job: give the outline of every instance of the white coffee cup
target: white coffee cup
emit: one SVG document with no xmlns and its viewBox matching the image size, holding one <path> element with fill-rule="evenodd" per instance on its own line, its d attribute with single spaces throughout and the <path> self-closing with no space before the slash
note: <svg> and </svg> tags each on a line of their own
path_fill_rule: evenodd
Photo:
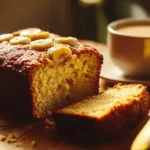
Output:
<svg viewBox="0 0 150 150">
<path fill-rule="evenodd" d="M 133 77 L 144 78 L 142 77 L 150 78 L 150 19 L 136 19 L 130 18 L 132 19 L 126 19 L 118 20 L 113 22 L 108 25 L 108 37 L 107 41 L 109 53 L 113 63 L 123 71 L 124 75 Z"/>
</svg>

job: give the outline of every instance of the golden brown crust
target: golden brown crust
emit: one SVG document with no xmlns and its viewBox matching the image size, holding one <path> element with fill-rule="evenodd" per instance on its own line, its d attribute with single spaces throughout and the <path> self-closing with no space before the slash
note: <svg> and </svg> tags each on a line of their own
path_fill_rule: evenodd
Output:
<svg viewBox="0 0 150 150">
<path fill-rule="evenodd" d="M 24 73 L 28 71 L 28 69 L 29 69 L 35 66 L 39 66 L 44 63 L 48 61 L 49 59 L 46 53 L 46 49 L 45 51 L 39 51 L 28 49 L 30 48 L 26 45 L 18 45 L 14 46 L 9 44 L 8 42 L 3 42 L 5 43 L 0 43 L 0 67 L 11 68 L 16 71 L 22 73 L 20 72 Z M 92 54 L 94 53 L 94 54 L 98 56 L 101 63 L 103 60 L 103 56 L 95 49 L 89 46 L 84 46 L 81 50 L 77 50 L 79 49 L 74 47 L 68 46 L 72 50 L 73 54 L 85 53 L 88 52 Z"/>
<path fill-rule="evenodd" d="M 85 115 L 87 114 L 81 114 L 71 113 L 65 112 L 65 109 L 61 109 L 53 113 L 53 117 L 56 123 L 58 130 L 66 134 L 66 133 L 78 135 L 87 135 L 88 133 L 88 136 L 92 134 L 92 135 L 97 136 L 101 138 L 105 137 L 106 138 L 110 136 L 115 135 L 121 132 L 126 131 L 126 129 L 133 127 L 147 115 L 150 108 L 150 97 L 148 92 L 147 91 L 146 87 L 143 86 L 143 85 L 139 85 L 139 87 L 142 86 L 143 89 L 139 97 L 134 99 L 132 99 L 132 102 L 124 104 L 123 103 L 114 107 L 114 108 L 108 111 L 108 113 L 101 117 L 95 116 L 96 117 Z"/>
<path fill-rule="evenodd" d="M 20 108 L 23 113 L 26 108 L 28 109 L 31 114 L 31 110 L 34 115 L 35 118 L 36 116 L 36 109 L 34 106 L 36 100 L 33 96 L 32 82 L 32 78 L 34 75 L 31 70 L 35 68 L 41 67 L 43 65 L 49 63 L 49 61 L 53 61 L 48 57 L 47 53 L 47 49 L 41 50 L 43 51 L 38 51 L 30 48 L 28 44 L 24 45 L 18 45 L 20 44 L 12 45 L 7 41 L 3 41 L 5 42 L 0 43 L 0 73 L 2 78 L 1 81 L 1 90 L 3 94 L 2 95 L 2 100 L 7 101 L 6 108 L 9 103 L 9 99 L 14 99 L 15 96 L 15 103 L 16 107 L 18 103 L 20 105 L 23 103 L 25 106 L 27 102 L 27 107 L 24 106 L 24 110 Z M 73 56 L 74 54 L 78 56 L 84 53 L 89 53 L 87 54 L 95 55 L 98 61 L 97 75 L 96 77 L 97 81 L 95 84 L 95 94 L 98 93 L 99 81 L 99 74 L 101 70 L 101 66 L 103 62 L 103 56 L 95 49 L 89 46 L 85 45 L 81 45 L 81 48 L 77 45 L 70 45 L 66 44 L 65 46 L 70 48 L 72 52 Z M 55 38 L 60 36 L 50 33 L 50 38 L 54 40 Z M 8 91 L 10 86 L 10 85 L 13 81 L 13 88 L 10 89 L 13 91 Z M 20 31 L 14 33 L 13 32 L 14 36 L 18 36 Z M 5 95 L 7 91 L 11 93 L 12 93 L 12 95 L 8 94 L 8 96 Z M 10 76 L 10 80 L 3 80 L 6 76 L 9 79 Z M 11 78 L 12 76 L 13 74 L 13 79 Z M 13 109 L 14 105 L 12 108 Z"/>
</svg>

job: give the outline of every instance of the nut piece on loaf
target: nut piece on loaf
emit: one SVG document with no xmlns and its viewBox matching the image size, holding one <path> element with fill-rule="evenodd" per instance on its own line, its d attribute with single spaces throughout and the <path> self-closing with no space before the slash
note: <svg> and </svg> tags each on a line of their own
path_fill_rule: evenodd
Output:
<svg viewBox="0 0 150 150">
<path fill-rule="evenodd" d="M 6 111 L 18 114 L 21 116 L 29 116 L 31 115 L 35 118 L 39 119 L 44 118 L 50 115 L 52 111 L 56 109 L 80 100 L 87 96 L 91 96 L 98 93 L 99 85 L 99 76 L 103 59 L 102 55 L 95 49 L 89 46 L 83 45 L 75 38 L 71 37 L 61 37 L 52 33 L 47 32 L 37 28 L 30 28 L 18 31 L 11 34 L 6 34 L 0 35 L 0 98 L 1 96 L 0 105 L 0 110 L 4 109 Z"/>
<path fill-rule="evenodd" d="M 99 138 L 107 138 L 111 136 L 119 133 L 126 130 L 127 128 L 132 127 L 139 121 L 145 117 L 148 113 L 150 106 L 150 98 L 148 93 L 146 87 L 140 84 L 122 85 L 118 84 L 111 88 L 108 89 L 102 93 L 85 99 L 84 100 L 56 111 L 52 115 L 54 120 L 56 124 L 57 129 L 63 133 L 67 134 L 78 135 L 78 137 L 86 135 L 94 135 L 95 138 L 96 134 Z"/>
</svg>

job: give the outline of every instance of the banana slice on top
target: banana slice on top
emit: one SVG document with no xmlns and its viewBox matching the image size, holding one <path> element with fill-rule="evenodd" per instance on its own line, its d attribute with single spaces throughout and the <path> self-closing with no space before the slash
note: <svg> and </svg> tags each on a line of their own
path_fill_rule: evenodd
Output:
<svg viewBox="0 0 150 150">
<path fill-rule="evenodd" d="M 50 33 L 46 31 L 42 31 L 38 33 L 31 33 L 28 37 L 33 41 L 34 40 L 41 39 L 45 39 L 50 37 Z"/>
<path fill-rule="evenodd" d="M 13 34 L 3 34 L 1 35 L 0 36 L 0 42 L 7 41 L 8 41 L 13 38 Z"/>
<path fill-rule="evenodd" d="M 50 33 L 46 31 L 41 31 L 41 29 L 35 28 L 28 28 L 30 29 L 22 30 L 20 33 L 21 36 L 25 36 L 29 37 L 32 41 L 34 40 L 41 39 L 45 39 L 50 37 Z"/>
<path fill-rule="evenodd" d="M 28 44 L 32 41 L 27 37 L 19 36 L 17 36 L 15 37 L 10 40 L 10 44 L 14 45 L 21 44 L 23 45 Z"/>
<path fill-rule="evenodd" d="M 53 40 L 49 38 L 47 39 L 42 39 L 34 41 L 32 41 L 30 45 L 30 49 L 41 50 L 46 50 L 44 49 L 49 48 L 53 46 Z"/>
<path fill-rule="evenodd" d="M 48 50 L 48 52 L 47 52 L 50 59 L 51 59 L 58 63 L 64 62 L 65 60 L 72 57 L 72 53 L 71 49 L 63 45 L 59 44 L 57 45 L 56 45 Z"/>
<path fill-rule="evenodd" d="M 19 32 L 21 36 L 28 36 L 33 33 L 40 33 L 41 31 L 41 29 L 35 28 L 27 28 L 29 29 L 24 29 L 20 31 Z"/>
<path fill-rule="evenodd" d="M 56 43 L 65 44 L 73 45 L 78 44 L 78 42 L 77 38 L 71 37 L 57 37 L 59 38 L 55 38 L 54 42 Z"/>
</svg>

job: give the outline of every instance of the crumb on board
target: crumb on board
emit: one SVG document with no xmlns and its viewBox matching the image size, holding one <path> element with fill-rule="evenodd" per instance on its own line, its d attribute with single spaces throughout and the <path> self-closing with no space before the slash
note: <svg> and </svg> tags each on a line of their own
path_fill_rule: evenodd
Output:
<svg viewBox="0 0 150 150">
<path fill-rule="evenodd" d="M 32 147 L 35 147 L 36 145 L 36 141 L 34 139 L 31 143 Z"/>
<path fill-rule="evenodd" d="M 6 141 L 6 139 L 8 143 L 12 143 L 16 142 L 16 138 L 14 134 L 10 134 L 6 135 L 0 135 L 0 141 Z"/>
<path fill-rule="evenodd" d="M 54 126 L 54 122 L 47 118 L 46 118 L 44 122 L 46 125 L 50 126 Z"/>
<path fill-rule="evenodd" d="M 22 147 L 22 143 L 21 142 L 17 142 L 16 136 L 13 134 L 9 134 L 5 135 L 1 134 L 0 137 L 0 141 L 2 142 L 6 141 L 8 143 L 15 143 L 15 146 L 18 147 Z M 37 145 L 35 140 L 34 139 L 31 143 L 32 147 L 35 147 Z M 49 128 L 48 125 L 47 128 Z"/>
<path fill-rule="evenodd" d="M 16 138 L 15 134 L 8 134 L 7 137 L 9 139 L 15 139 Z"/>
<path fill-rule="evenodd" d="M 8 134 L 7 135 L 7 142 L 10 143 L 15 143 L 17 141 L 16 138 L 15 134 L 14 133 L 10 133 Z"/>
<path fill-rule="evenodd" d="M 12 136 L 13 139 L 16 138 L 16 137 L 13 133 Z"/>
<path fill-rule="evenodd" d="M 0 135 L 0 141 L 4 141 L 8 138 L 7 137 L 6 135 Z"/>
<path fill-rule="evenodd" d="M 7 142 L 10 143 L 15 143 L 16 141 L 16 139 L 7 139 Z"/>
<path fill-rule="evenodd" d="M 22 145 L 22 143 L 18 143 L 17 141 L 16 146 L 17 147 L 21 147 Z"/>
</svg>

